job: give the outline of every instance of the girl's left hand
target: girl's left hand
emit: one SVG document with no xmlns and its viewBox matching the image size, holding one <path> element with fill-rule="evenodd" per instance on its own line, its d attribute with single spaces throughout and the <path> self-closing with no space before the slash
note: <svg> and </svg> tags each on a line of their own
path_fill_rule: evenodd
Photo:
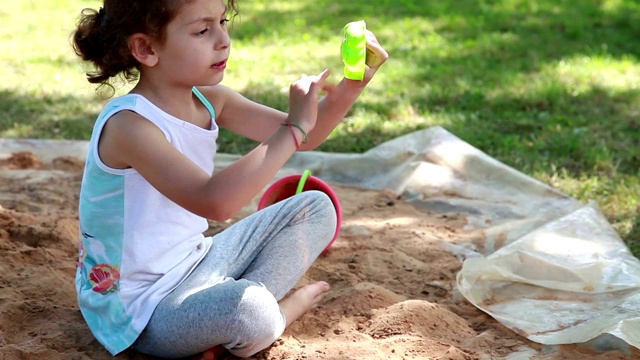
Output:
<svg viewBox="0 0 640 360">
<path fill-rule="evenodd" d="M 375 35 L 370 31 L 366 29 L 366 37 L 367 41 L 366 48 L 366 68 L 364 77 L 363 81 L 366 85 L 372 78 L 381 65 L 385 63 L 388 58 L 388 54 L 378 41 Z"/>
<path fill-rule="evenodd" d="M 352 80 L 345 78 L 343 78 L 348 88 L 360 91 L 369 83 L 379 68 L 385 63 L 389 56 L 385 49 L 381 46 L 373 32 L 367 29 L 365 33 L 366 41 L 366 61 L 365 72 L 363 80 Z M 322 91 L 326 93 L 330 93 L 335 89 L 336 85 L 328 82 L 325 82 L 322 87 Z"/>
</svg>

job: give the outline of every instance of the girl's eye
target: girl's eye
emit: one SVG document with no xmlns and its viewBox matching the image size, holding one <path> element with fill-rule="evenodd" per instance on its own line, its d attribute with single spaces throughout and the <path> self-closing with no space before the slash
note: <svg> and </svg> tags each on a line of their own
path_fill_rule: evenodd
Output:
<svg viewBox="0 0 640 360">
<path fill-rule="evenodd" d="M 202 30 L 197 33 L 199 35 L 203 35 L 210 29 L 206 28 Z"/>
<path fill-rule="evenodd" d="M 220 25 L 225 26 L 227 22 L 228 23 L 230 20 L 227 18 L 225 18 L 220 21 Z"/>
</svg>

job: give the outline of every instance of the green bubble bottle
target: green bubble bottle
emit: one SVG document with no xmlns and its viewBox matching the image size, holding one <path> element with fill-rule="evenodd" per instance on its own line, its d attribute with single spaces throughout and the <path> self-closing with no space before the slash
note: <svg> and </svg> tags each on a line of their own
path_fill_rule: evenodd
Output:
<svg viewBox="0 0 640 360">
<path fill-rule="evenodd" d="M 342 60 L 344 64 L 344 75 L 347 79 L 363 81 L 366 68 L 366 24 L 364 20 L 349 22 L 343 29 L 343 33 L 344 37 L 342 42 L 341 51 Z"/>
</svg>

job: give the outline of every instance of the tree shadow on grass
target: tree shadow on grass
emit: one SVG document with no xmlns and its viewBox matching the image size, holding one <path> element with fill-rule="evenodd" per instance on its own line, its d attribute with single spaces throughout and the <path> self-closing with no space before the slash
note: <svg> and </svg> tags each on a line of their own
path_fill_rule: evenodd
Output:
<svg viewBox="0 0 640 360">
<path fill-rule="evenodd" d="M 599 168 L 608 162 L 617 165 L 616 171 L 635 173 L 639 163 L 636 143 L 629 142 L 640 128 L 633 105 L 640 102 L 640 93 L 634 90 L 614 91 L 594 85 L 576 96 L 558 74 L 554 79 L 543 73 L 545 69 L 556 68 L 560 62 L 596 58 L 635 61 L 640 57 L 640 44 L 636 40 L 640 32 L 640 5 L 632 1 L 623 1 L 612 5 L 600 0 L 571 1 L 565 0 L 512 1 L 470 0 L 421 3 L 408 0 L 383 0 L 372 3 L 361 0 L 342 2 L 320 0 L 311 2 L 284 2 L 280 9 L 264 8 L 247 12 L 233 35 L 242 40 L 297 37 L 300 32 L 321 40 L 336 36 L 348 21 L 365 19 L 389 52 L 394 63 L 383 69 L 383 74 L 391 66 L 412 66 L 406 73 L 374 80 L 383 82 L 382 89 L 392 89 L 388 96 L 384 91 L 354 105 L 354 110 L 375 111 L 390 117 L 389 108 L 409 106 L 419 114 L 434 114 L 451 120 L 445 127 L 468 142 L 497 158 L 526 171 L 552 166 L 565 168 L 574 173 L 586 171 L 611 171 Z M 426 124 L 403 124 L 388 130 L 374 124 L 359 130 L 363 141 L 356 148 L 362 150 L 399 135 L 419 129 Z M 347 140 L 338 136 L 328 141 L 321 149 L 341 152 Z M 534 80 L 542 76 L 551 83 L 533 91 L 517 82 Z M 517 164 L 523 158 L 540 160 L 533 164 Z M 521 90 L 524 94 L 510 93 L 510 89 Z M 504 95 L 489 96 L 492 92 Z"/>
<path fill-rule="evenodd" d="M 528 2 L 487 0 L 482 1 L 470 0 L 418 3 L 412 0 L 381 0 L 373 4 L 365 0 L 353 0 L 344 2 L 325 0 L 299 2 L 283 1 L 290 4 L 287 9 L 262 8 L 240 13 L 239 21 L 232 34 L 234 39 L 244 40 L 298 36 L 302 31 L 317 39 L 325 39 L 339 34 L 345 24 L 350 21 L 365 19 L 371 28 L 385 40 L 385 45 L 389 50 L 406 49 L 407 45 L 395 40 L 400 37 L 398 24 L 406 23 L 416 18 L 425 19 L 432 26 L 408 29 L 423 34 L 425 43 L 431 33 L 439 33 L 452 45 L 471 42 L 478 45 L 474 51 L 465 54 L 464 58 L 484 57 L 494 60 L 507 60 L 511 56 L 525 56 L 530 58 L 528 65 L 534 64 L 536 59 L 543 61 L 562 58 L 575 53 L 588 54 L 607 52 L 616 58 L 625 55 L 640 57 L 640 47 L 634 39 L 640 34 L 640 13 L 635 9 L 640 7 L 632 1 L 623 1 L 615 7 L 607 7 L 604 0 L 585 0 L 578 3 L 566 0 L 541 0 Z M 501 36 L 492 37 L 491 34 L 514 34 L 509 42 L 497 41 Z M 491 43 L 474 42 L 482 39 L 492 39 Z M 448 56 L 444 60 L 453 60 Z"/>
<path fill-rule="evenodd" d="M 632 224 L 632 228 L 626 235 L 623 239 L 632 252 L 636 257 L 640 257 L 640 204 L 636 210 L 636 214 Z"/>
<path fill-rule="evenodd" d="M 594 87 L 588 91 L 576 96 L 566 92 L 554 92 L 524 98 L 514 95 L 472 102 L 460 98 L 460 104 L 471 103 L 478 104 L 465 111 L 470 115 L 459 117 L 460 121 L 449 126 L 449 130 L 481 149 L 487 150 L 508 163 L 517 163 L 519 158 L 531 159 L 540 158 L 539 164 L 519 164 L 519 168 L 526 172 L 562 168 L 575 175 L 588 171 L 614 177 L 616 172 L 634 175 L 640 167 L 640 122 L 637 118 L 638 111 L 632 105 L 640 100 L 640 90 L 621 91 L 615 94 L 599 87 Z M 510 148 L 499 148 L 500 145 L 510 145 Z"/>
<path fill-rule="evenodd" d="M 87 101 L 73 96 L 57 96 L 53 95 L 27 96 L 12 91 L 0 90 L 0 137 L 45 138 L 56 139 L 84 140 L 89 139 L 93 124 L 97 116 L 97 112 L 88 111 L 85 106 Z"/>
<path fill-rule="evenodd" d="M 637 118 L 637 110 L 627 104 L 640 100 L 640 90 L 631 90 L 612 94 L 605 89 L 595 87 L 589 91 L 577 96 L 552 90 L 554 96 L 544 93 L 531 97 L 521 98 L 514 94 L 493 99 L 485 98 L 482 93 L 468 92 L 442 100 L 437 98 L 413 98 L 410 102 L 418 104 L 423 100 L 437 105 L 443 100 L 446 104 L 432 111 L 457 119 L 444 127 L 465 141 L 525 173 L 564 168 L 568 173 L 578 176 L 586 171 L 612 177 L 617 173 L 635 175 L 640 167 L 640 122 Z M 363 152 L 387 140 L 433 125 L 428 123 L 402 122 L 397 126 L 390 129 L 386 125 L 389 110 L 380 100 L 357 102 L 347 116 L 347 122 L 317 149 L 328 152 Z M 288 96 L 272 84 L 253 83 L 242 92 L 249 98 L 286 111 Z M 255 143 L 234 135 L 221 135 L 221 152 L 244 153 L 254 148 Z M 360 111 L 386 118 L 379 122 L 372 122 L 355 130 L 349 129 L 348 120 L 351 114 Z M 522 159 L 537 159 L 533 162 L 522 162 Z M 594 115 L 594 109 L 598 109 L 599 113 Z M 561 104 L 572 103 L 569 107 Z"/>
</svg>

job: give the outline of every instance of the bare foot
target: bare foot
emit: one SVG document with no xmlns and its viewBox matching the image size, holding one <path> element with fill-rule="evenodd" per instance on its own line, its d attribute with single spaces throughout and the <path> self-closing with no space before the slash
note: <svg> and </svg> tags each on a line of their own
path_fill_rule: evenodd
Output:
<svg viewBox="0 0 640 360">
<path fill-rule="evenodd" d="M 215 360 L 219 358 L 226 350 L 223 346 L 219 345 L 205 351 L 199 356 L 193 359 L 196 360 Z"/>
<path fill-rule="evenodd" d="M 306 285 L 298 289 L 279 302 L 281 308 L 286 318 L 286 325 L 287 327 L 296 320 L 301 317 L 304 313 L 313 308 L 320 302 L 325 293 L 329 291 L 330 285 L 326 282 L 320 281 L 318 282 Z"/>
</svg>

